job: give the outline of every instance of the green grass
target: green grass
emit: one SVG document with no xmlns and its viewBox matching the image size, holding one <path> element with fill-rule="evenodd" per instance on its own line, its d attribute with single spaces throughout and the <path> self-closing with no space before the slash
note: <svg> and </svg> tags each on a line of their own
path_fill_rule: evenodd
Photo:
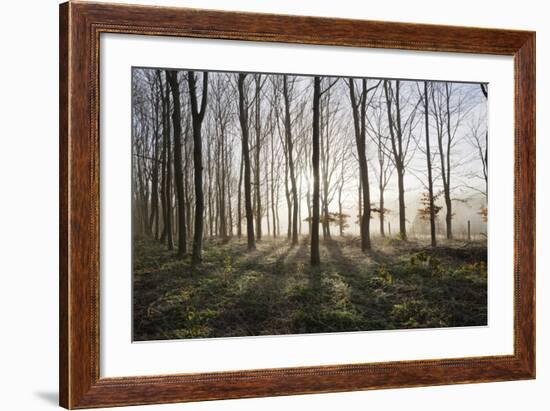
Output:
<svg viewBox="0 0 550 411">
<path fill-rule="evenodd" d="M 228 242 L 206 241 L 201 266 L 192 267 L 189 258 L 179 259 L 162 244 L 152 240 L 136 239 L 134 246 L 134 340 L 149 340 L 333 332 L 487 325 L 487 277 L 485 244 L 450 242 L 434 249 L 415 241 L 374 241 L 372 253 L 361 253 L 356 237 L 334 238 L 321 244 L 321 266 L 313 269 L 309 264 L 309 245 L 305 237 L 298 246 L 291 247 L 285 239 L 265 239 L 258 243 L 256 251 L 246 252 L 246 241 L 234 239 Z"/>
</svg>

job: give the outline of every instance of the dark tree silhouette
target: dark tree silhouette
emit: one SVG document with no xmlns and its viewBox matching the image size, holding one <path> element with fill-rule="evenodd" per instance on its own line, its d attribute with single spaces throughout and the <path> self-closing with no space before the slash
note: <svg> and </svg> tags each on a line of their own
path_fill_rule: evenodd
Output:
<svg viewBox="0 0 550 411">
<path fill-rule="evenodd" d="M 164 223 L 163 232 L 161 236 L 162 242 L 167 241 L 169 250 L 173 250 L 172 217 L 172 165 L 171 131 L 169 114 L 170 112 L 170 101 L 168 80 L 165 83 L 165 93 L 162 94 L 163 104 L 163 108 L 162 112 L 163 116 L 163 129 L 164 133 L 163 152 L 163 180 L 162 195 L 164 199 L 163 204 L 163 216 Z M 157 72 L 160 78 L 160 71 Z"/>
<path fill-rule="evenodd" d="M 201 262 L 202 258 L 202 245 L 204 222 L 204 202 L 203 183 L 202 146 L 201 129 L 205 114 L 207 104 L 208 88 L 208 73 L 203 71 L 202 99 L 201 97 L 200 109 L 197 100 L 196 79 L 194 71 L 188 71 L 188 80 L 191 108 L 194 148 L 193 152 L 194 164 L 195 206 L 195 221 L 192 256 L 192 263 L 197 264 Z"/>
<path fill-rule="evenodd" d="M 428 91 L 428 82 L 424 80 L 424 106 L 425 128 L 426 150 L 426 154 L 428 177 L 428 197 L 429 205 L 430 227 L 431 243 L 432 247 L 436 247 L 436 238 L 435 215 L 433 184 L 430 143 L 429 128 L 429 114 Z"/>
<path fill-rule="evenodd" d="M 249 142 L 249 104 L 247 94 L 245 87 L 246 74 L 239 72 L 238 79 L 239 105 L 239 119 L 241 127 L 242 137 L 242 152 L 244 172 L 245 211 L 247 224 L 247 241 L 249 250 L 254 250 L 255 248 L 254 220 L 251 195 L 251 172 L 250 165 Z"/>
<path fill-rule="evenodd" d="M 320 111 L 321 83 L 321 78 L 317 76 L 314 79 L 313 104 L 312 144 L 312 160 L 313 178 L 312 213 L 311 244 L 311 253 L 310 260 L 312 265 L 320 265 L 319 237 L 319 224 L 320 220 L 319 209 L 319 167 L 320 151 L 319 147 Z"/>
<path fill-rule="evenodd" d="M 370 230 L 371 209 L 370 190 L 366 152 L 366 123 L 367 91 L 367 80 L 363 78 L 361 82 L 362 88 L 358 98 L 356 98 L 355 85 L 355 80 L 351 77 L 348 83 L 353 116 L 353 120 L 356 144 L 359 163 L 359 170 L 362 189 L 363 205 L 360 224 L 361 230 L 361 248 L 363 252 L 371 249 Z"/>
<path fill-rule="evenodd" d="M 290 102 L 288 82 L 288 76 L 284 75 L 283 78 L 283 93 L 285 108 L 284 125 L 288 159 L 291 184 L 293 210 L 292 215 L 292 244 L 294 245 L 298 244 L 298 210 L 299 206 L 298 199 L 297 186 L 295 172 L 295 167 L 293 155 L 294 148 L 293 143 L 290 108 L 291 102 Z"/>
<path fill-rule="evenodd" d="M 181 136 L 182 132 L 181 119 L 181 115 L 180 92 L 177 71 L 172 71 L 166 70 L 165 75 L 172 91 L 173 109 L 172 116 L 174 135 L 174 174 L 176 186 L 177 205 L 178 215 L 178 256 L 184 256 L 187 248 L 185 210 L 185 202 L 183 184 L 182 155 L 182 145 Z"/>
</svg>

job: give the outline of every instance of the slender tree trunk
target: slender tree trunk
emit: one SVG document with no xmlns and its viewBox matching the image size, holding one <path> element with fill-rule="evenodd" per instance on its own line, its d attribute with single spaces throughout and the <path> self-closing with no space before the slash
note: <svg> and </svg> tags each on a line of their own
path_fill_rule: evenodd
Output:
<svg viewBox="0 0 550 411">
<path fill-rule="evenodd" d="M 244 165 L 244 180 L 245 202 L 245 208 L 247 224 L 247 234 L 248 250 L 253 250 L 256 248 L 255 243 L 254 226 L 251 193 L 251 176 L 249 150 L 249 132 L 248 109 L 248 102 L 245 93 L 245 82 L 246 74 L 240 73 L 238 77 L 239 105 L 239 117 L 242 134 L 242 150 Z"/>
<path fill-rule="evenodd" d="M 301 206 L 303 197 L 302 192 L 302 179 L 300 178 L 299 190 L 298 197 L 298 235 L 301 236 L 302 234 L 302 210 Z"/>
<path fill-rule="evenodd" d="M 447 127 L 446 167 L 446 171 L 447 173 L 444 185 L 444 193 L 446 208 L 446 227 L 447 239 L 453 239 L 452 228 L 452 204 L 450 190 L 451 192 L 451 175 L 450 171 L 451 165 L 450 166 L 451 146 L 452 137 L 451 130 L 451 123 L 450 100 L 449 84 L 445 82 L 446 96 Z M 443 168 L 442 171 L 444 173 Z"/>
<path fill-rule="evenodd" d="M 380 211 L 379 215 L 380 233 L 381 237 L 385 237 L 385 227 L 384 229 L 385 221 L 385 211 L 384 190 L 384 186 L 382 178 L 382 171 L 381 174 L 379 186 L 379 207 Z"/>
<path fill-rule="evenodd" d="M 387 108 L 388 121 L 392 146 L 392 150 L 397 174 L 398 185 L 399 215 L 400 237 L 403 240 L 407 240 L 405 207 L 404 188 L 404 175 L 405 171 L 404 156 L 402 144 L 401 111 L 400 113 L 400 84 L 399 80 L 396 81 L 395 102 L 396 117 L 394 121 L 392 111 L 392 96 L 390 96 L 390 90 L 391 86 L 389 84 L 390 80 L 384 80 L 384 85 Z"/>
<path fill-rule="evenodd" d="M 378 149 L 379 175 L 378 185 L 379 191 L 379 215 L 380 233 L 381 237 L 385 238 L 385 204 L 384 193 L 387 182 L 386 176 L 385 165 L 385 154 L 383 150 L 382 135 L 378 132 L 378 145 Z"/>
<path fill-rule="evenodd" d="M 174 135 L 174 161 L 177 202 L 178 226 L 178 256 L 183 257 L 187 250 L 186 241 L 185 201 L 184 197 L 183 184 L 182 157 L 182 145 L 181 136 L 182 132 L 181 121 L 181 114 L 180 95 L 177 71 L 171 71 L 165 70 L 167 81 L 169 82 L 172 93 L 172 98 L 174 106 L 172 116 Z"/>
<path fill-rule="evenodd" d="M 151 91 L 153 103 L 152 109 L 154 141 L 153 148 L 153 164 L 151 180 L 151 212 L 149 218 L 149 223 L 150 229 L 153 234 L 155 239 L 159 240 L 159 199 L 158 195 L 159 175 L 159 162 L 160 162 L 158 153 L 159 149 L 159 127 L 160 129 L 159 120 L 159 101 L 158 97 L 154 92 L 153 87 Z"/>
<path fill-rule="evenodd" d="M 227 224 L 226 205 L 225 201 L 226 197 L 226 176 L 225 176 L 227 167 L 226 160 L 226 154 L 225 152 L 226 148 L 225 141 L 226 137 L 225 126 L 222 124 L 220 128 L 221 148 L 220 146 L 221 156 L 221 165 L 220 188 L 220 200 L 219 204 L 220 222 L 220 233 L 221 237 L 224 242 L 228 240 L 227 229 Z"/>
<path fill-rule="evenodd" d="M 255 112 L 254 110 L 255 118 L 255 131 L 256 143 L 255 152 L 255 193 L 256 215 L 256 240 L 260 241 L 262 237 L 262 228 L 261 224 L 262 218 L 261 190 L 260 181 L 260 165 L 261 143 L 261 75 L 255 75 Z"/>
<path fill-rule="evenodd" d="M 226 178 L 227 196 L 226 198 L 227 204 L 228 226 L 228 237 L 231 238 L 233 237 L 233 216 L 232 193 L 232 187 L 231 183 L 232 179 L 232 169 L 233 165 L 232 156 L 232 150 L 231 146 L 225 150 L 227 150 L 226 157 L 226 163 L 227 167 Z"/>
<path fill-rule="evenodd" d="M 319 236 L 319 224 L 320 220 L 319 209 L 319 152 L 319 125 L 320 115 L 319 111 L 320 107 L 321 83 L 320 77 L 316 76 L 314 80 L 313 107 L 312 143 L 312 158 L 313 178 L 312 221 L 311 244 L 311 264 L 315 266 L 320 265 Z"/>
<path fill-rule="evenodd" d="M 308 214 L 308 234 L 311 238 L 312 232 L 312 216 L 311 199 L 311 195 L 310 190 L 308 185 L 308 189 L 306 195 L 307 206 Z"/>
<path fill-rule="evenodd" d="M 242 189 L 243 177 L 244 161 L 243 154 L 244 150 L 243 148 L 241 155 L 240 165 L 239 170 L 238 190 L 237 207 L 237 234 L 238 238 L 242 238 Z"/>
<path fill-rule="evenodd" d="M 292 198 L 290 194 L 290 191 L 288 187 L 288 167 L 285 171 L 285 195 L 287 203 L 287 239 L 291 240 L 292 234 Z"/>
<path fill-rule="evenodd" d="M 344 233 L 344 227 L 343 210 L 342 197 L 343 185 L 342 183 L 339 187 L 338 194 L 339 224 L 339 233 L 340 237 L 343 237 Z"/>
<path fill-rule="evenodd" d="M 321 168 L 322 188 L 323 188 L 321 196 L 322 213 L 323 219 L 322 217 L 323 239 L 325 240 L 330 238 L 330 221 L 328 199 L 329 191 L 328 170 L 330 158 L 330 145 L 328 144 L 329 128 L 330 115 L 329 106 L 329 100 L 330 94 L 325 101 L 320 100 L 320 121 L 320 138 Z M 326 114 L 322 111 L 326 109 Z"/>
<path fill-rule="evenodd" d="M 428 176 L 428 192 L 429 198 L 430 220 L 430 224 L 431 246 L 436 247 L 435 211 L 434 201 L 433 186 L 432 171 L 431 154 L 430 146 L 429 127 L 429 116 L 428 93 L 428 82 L 424 80 L 424 101 L 425 127 L 426 149 L 426 153 Z"/>
<path fill-rule="evenodd" d="M 362 196 L 362 183 L 361 179 L 359 179 L 358 190 L 358 222 L 360 234 L 361 234 L 361 225 L 363 212 L 362 211 L 362 203 L 363 205 Z"/>
<path fill-rule="evenodd" d="M 371 204 L 370 206 L 370 189 L 368 175 L 368 165 L 366 157 L 366 109 L 367 87 L 366 79 L 362 79 L 362 91 L 358 102 L 356 99 L 354 80 L 350 77 L 349 82 L 350 99 L 352 103 L 355 135 L 356 137 L 356 146 L 358 154 L 360 175 L 363 199 L 363 205 L 361 221 L 361 248 L 363 252 L 371 249 L 370 232 Z"/>
<path fill-rule="evenodd" d="M 166 81 L 165 88 L 165 93 L 163 97 L 164 105 L 163 116 L 165 140 L 166 140 L 166 172 L 165 187 L 164 191 L 165 195 L 165 229 L 164 236 L 167 242 L 169 250 L 173 249 L 172 217 L 172 196 L 171 192 L 172 180 L 172 150 L 170 121 L 169 117 L 170 113 L 170 102 L 168 81 Z"/>
<path fill-rule="evenodd" d="M 277 185 L 275 189 L 275 199 L 277 206 L 276 208 L 275 206 L 275 219 L 277 222 L 277 236 L 280 237 L 281 235 L 281 219 L 279 215 L 279 209 L 278 205 L 281 200 L 281 194 L 279 190 L 279 181 L 277 178 Z"/>
<path fill-rule="evenodd" d="M 289 170 L 288 147 L 285 141 L 285 196 L 287 204 L 287 239 L 291 240 L 292 232 L 292 200 L 290 192 L 288 183 L 289 183 Z"/>
<path fill-rule="evenodd" d="M 163 110 L 162 114 L 163 118 L 163 128 L 162 151 L 161 156 L 162 160 L 161 169 L 160 195 L 162 215 L 162 219 L 163 227 L 160 238 L 160 242 L 165 243 L 167 238 L 167 202 L 166 204 L 167 198 L 166 190 L 167 182 L 167 145 L 168 145 L 166 136 L 164 115 L 165 109 L 164 100 L 163 102 Z"/>
<path fill-rule="evenodd" d="M 206 152 L 207 156 L 207 169 L 206 167 L 207 175 L 207 182 L 206 186 L 207 194 L 207 198 L 206 202 L 207 206 L 207 212 L 206 231 L 212 239 L 214 235 L 214 230 L 215 226 L 214 219 L 214 212 L 212 186 L 213 177 L 212 176 L 212 149 L 211 144 L 207 144 Z"/>
<path fill-rule="evenodd" d="M 186 124 L 185 131 L 184 152 L 185 164 L 183 168 L 184 170 L 184 190 L 186 201 L 185 200 L 186 208 L 185 212 L 186 218 L 186 227 L 187 231 L 186 235 L 189 240 L 192 236 L 192 196 L 191 191 L 189 188 L 190 185 L 189 176 L 190 151 L 186 148 L 190 146 L 189 141 L 189 133 L 190 127 L 187 121 Z"/>
<path fill-rule="evenodd" d="M 298 244 L 298 200 L 297 187 L 293 155 L 293 142 L 291 126 L 290 105 L 290 101 L 288 87 L 288 80 L 286 75 L 283 75 L 283 93 L 285 105 L 285 133 L 288 156 L 288 160 L 290 175 L 293 207 L 292 218 L 292 245 Z"/>
<path fill-rule="evenodd" d="M 276 204 L 275 197 L 275 179 L 274 174 L 275 176 L 274 169 L 275 157 L 273 139 L 273 133 L 270 137 L 271 139 L 271 162 L 270 169 L 271 191 L 272 222 L 273 228 L 273 237 L 276 238 L 278 233 L 277 232 L 277 221 L 276 208 L 278 208 L 278 204 Z"/>
<path fill-rule="evenodd" d="M 407 239 L 406 228 L 405 205 L 404 190 L 404 168 L 400 166 L 397 170 L 398 183 L 399 203 L 399 215 L 400 237 L 403 241 Z"/>
<path fill-rule="evenodd" d="M 269 163 L 267 160 L 269 157 L 269 147 L 266 142 L 265 146 L 264 156 L 265 162 L 264 160 L 265 186 L 265 203 L 266 217 L 268 237 L 271 235 L 271 228 L 270 209 L 270 205 L 269 203 L 270 199 L 269 176 Z"/>
<path fill-rule="evenodd" d="M 188 79 L 191 107 L 194 147 L 193 154 L 194 164 L 195 204 L 195 226 L 193 242 L 192 260 L 192 264 L 199 264 L 202 259 L 202 249 L 204 218 L 204 202 L 203 183 L 202 144 L 201 129 L 206 109 L 208 90 L 208 73 L 203 71 L 203 83 L 201 103 L 199 108 L 197 100 L 196 87 L 196 80 L 194 71 L 188 71 Z"/>
</svg>

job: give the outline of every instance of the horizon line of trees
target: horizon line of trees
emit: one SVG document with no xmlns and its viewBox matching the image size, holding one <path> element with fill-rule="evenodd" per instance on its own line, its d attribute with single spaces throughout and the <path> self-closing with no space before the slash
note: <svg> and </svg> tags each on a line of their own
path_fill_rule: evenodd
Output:
<svg viewBox="0 0 550 411">
<path fill-rule="evenodd" d="M 366 252 L 372 248 L 370 220 L 378 216 L 380 237 L 390 233 L 385 221 L 387 213 L 385 194 L 393 180 L 397 186 L 399 237 L 407 241 L 407 177 L 412 176 L 419 184 L 421 196 L 417 216 L 430 225 L 431 246 L 437 246 L 436 222 L 441 212 L 445 214 L 445 238 L 453 239 L 454 204 L 469 201 L 463 194 L 484 196 L 485 204 L 479 211 L 482 220 L 486 221 L 488 168 L 486 104 L 488 96 L 488 85 L 444 82 L 241 73 L 204 72 L 152 69 L 134 69 L 132 85 L 132 136 L 133 222 L 136 234 L 156 238 L 182 258 L 190 251 L 193 265 L 201 262 L 204 237 L 219 237 L 223 241 L 246 235 L 248 250 L 253 250 L 265 234 L 274 237 L 281 237 L 281 203 L 286 203 L 286 236 L 292 245 L 298 244 L 302 226 L 308 226 L 311 265 L 320 265 L 320 227 L 324 239 L 331 238 L 331 225 L 337 226 L 341 236 L 349 224 L 345 208 L 350 196 L 354 195 L 362 250 Z M 378 191 L 378 199 L 373 196 L 373 186 Z M 337 202 L 338 212 L 329 208 Z"/>
</svg>

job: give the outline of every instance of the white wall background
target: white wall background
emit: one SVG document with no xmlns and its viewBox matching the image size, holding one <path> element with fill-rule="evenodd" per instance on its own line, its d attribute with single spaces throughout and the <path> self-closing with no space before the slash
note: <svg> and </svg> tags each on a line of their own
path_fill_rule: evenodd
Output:
<svg viewBox="0 0 550 411">
<path fill-rule="evenodd" d="M 58 116 L 58 8 L 58 0 L 28 0 L 3 3 L 0 29 L 2 48 L 0 71 L 0 280 L 0 382 L 2 389 L 0 408 L 8 410 L 44 410 L 57 408 L 58 262 L 58 149 L 57 138 Z M 533 0 L 513 1 L 506 0 L 496 1 L 463 0 L 459 2 L 444 2 L 433 0 L 374 2 L 311 0 L 229 0 L 171 0 L 153 1 L 133 0 L 142 3 L 180 5 L 204 8 L 430 23 L 537 30 L 538 114 L 538 251 L 537 313 L 538 379 L 531 381 L 346 393 L 142 407 L 132 408 L 148 410 L 268 410 L 291 409 L 347 410 L 384 409 L 461 410 L 465 409 L 546 410 L 550 385 L 550 280 L 547 273 L 550 260 L 547 253 L 548 241 L 543 234 L 550 228 L 550 217 L 544 211 L 549 207 L 550 189 L 544 178 L 550 174 L 550 162 L 544 160 L 550 146 L 547 136 L 550 131 L 542 113 L 550 113 L 550 103 L 544 92 L 549 91 L 550 53 L 550 15 L 545 2 Z"/>
</svg>

